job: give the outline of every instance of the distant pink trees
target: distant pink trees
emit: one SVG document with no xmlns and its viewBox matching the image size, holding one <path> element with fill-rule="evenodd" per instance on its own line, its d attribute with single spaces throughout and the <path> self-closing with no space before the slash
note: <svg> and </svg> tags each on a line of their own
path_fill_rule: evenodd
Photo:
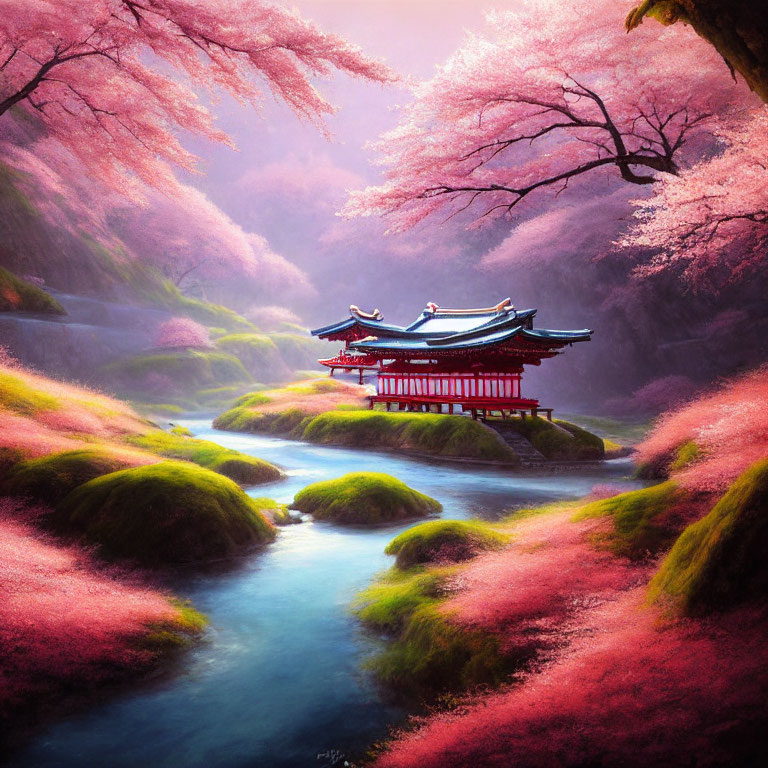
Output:
<svg viewBox="0 0 768 768">
<path fill-rule="evenodd" d="M 265 298 L 275 292 L 297 296 L 311 291 L 306 275 L 300 269 L 272 250 L 264 237 L 244 230 L 200 191 L 188 185 L 180 184 L 175 195 L 170 197 L 154 192 L 149 193 L 149 205 L 145 207 L 117 202 L 107 216 L 113 229 L 137 256 L 156 267 L 175 284 L 184 290 L 195 284 L 204 286 L 227 280 L 245 282 L 252 296 L 257 287 Z"/>
<path fill-rule="evenodd" d="M 605 407 L 608 412 L 633 417 L 639 417 L 658 414 L 675 406 L 679 406 L 687 400 L 691 398 L 698 388 L 689 377 L 677 374 L 673 374 L 655 379 L 642 386 L 629 396 L 615 399 L 607 402 Z"/>
<path fill-rule="evenodd" d="M 182 317 L 175 317 L 166 321 L 159 326 L 155 338 L 155 346 L 170 348 L 204 348 L 212 346 L 208 331 L 204 326 L 188 318 Z"/>
<path fill-rule="evenodd" d="M 288 329 L 292 326 L 297 326 L 302 327 L 302 320 L 296 313 L 286 307 L 274 305 L 269 305 L 265 306 L 254 306 L 247 310 L 245 316 L 252 321 L 263 330 L 268 331 L 284 331 Z"/>
<path fill-rule="evenodd" d="M 472 206 L 476 216 L 504 215 L 534 193 L 563 191 L 573 179 L 607 171 L 632 184 L 649 184 L 666 175 L 679 173 L 683 146 L 705 133 L 712 114 L 730 102 L 749 97 L 723 76 L 722 63 L 710 47 L 674 28 L 622 34 L 621 21 L 629 7 L 612 0 L 593 0 L 587 12 L 581 5 L 551 0 L 529 0 L 513 12 L 490 14 L 489 23 L 494 30 L 483 36 L 471 36 L 430 81 L 418 85 L 398 127 L 384 136 L 379 145 L 386 170 L 384 184 L 352 194 L 345 211 L 348 215 L 390 214 L 391 230 L 407 229 L 437 210 L 450 214 Z"/>
<path fill-rule="evenodd" d="M 170 189 L 175 183 L 169 166 L 194 167 L 194 158 L 175 134 L 180 129 L 218 141 L 229 141 L 196 97 L 196 91 L 225 90 L 241 102 L 257 104 L 263 95 L 258 81 L 300 115 L 315 120 L 333 109 L 311 84 L 311 77 L 328 75 L 334 70 L 378 81 L 392 78 L 388 70 L 336 35 L 325 34 L 292 11 L 257 0 L 77 0 L 4 0 L 0 20 L 0 116 L 15 107 L 42 120 L 47 132 L 81 160 L 89 171 L 121 188 L 126 169 L 151 185 Z"/>
<path fill-rule="evenodd" d="M 620 242 L 624 247 L 653 248 L 655 255 L 638 271 L 644 275 L 667 271 L 680 273 L 695 288 L 718 288 L 727 283 L 746 278 L 765 268 L 768 249 L 768 108 L 762 107 L 753 111 L 746 120 L 731 119 L 718 127 L 716 135 L 724 147 L 722 153 L 681 172 L 678 176 L 666 176 L 660 182 L 656 197 L 638 202 L 638 223 Z"/>
<path fill-rule="evenodd" d="M 638 447 L 637 460 L 642 463 L 669 463 L 674 460 L 677 449 L 685 443 L 694 442 L 702 454 L 694 462 L 674 473 L 674 477 L 685 486 L 698 490 L 722 491 L 752 464 L 768 455 L 768 366 L 764 366 L 755 371 L 727 382 L 715 390 L 697 398 L 681 408 L 673 410 L 664 415 L 644 441 Z"/>
</svg>

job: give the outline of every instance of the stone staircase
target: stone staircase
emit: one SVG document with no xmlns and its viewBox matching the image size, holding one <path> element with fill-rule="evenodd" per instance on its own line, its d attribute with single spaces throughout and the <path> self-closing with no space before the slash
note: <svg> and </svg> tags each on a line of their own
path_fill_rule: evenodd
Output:
<svg viewBox="0 0 768 768">
<path fill-rule="evenodd" d="M 539 466 L 548 463 L 548 460 L 524 437 L 511 426 L 502 421 L 495 422 L 490 421 L 485 424 L 496 431 L 502 438 L 515 452 L 520 458 L 523 466 Z"/>
</svg>

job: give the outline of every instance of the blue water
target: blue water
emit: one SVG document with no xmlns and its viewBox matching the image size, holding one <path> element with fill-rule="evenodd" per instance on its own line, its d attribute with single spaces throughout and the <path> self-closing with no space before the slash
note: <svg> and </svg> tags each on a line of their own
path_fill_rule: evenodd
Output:
<svg viewBox="0 0 768 768">
<path fill-rule="evenodd" d="M 226 574 L 188 574 L 175 577 L 170 587 L 210 617 L 211 628 L 203 642 L 185 655 L 177 673 L 123 692 L 88 711 L 51 725 L 11 761 L 11 765 L 38 768 L 74 766 L 231 767 L 299 768 L 331 765 L 340 753 L 353 758 L 404 718 L 405 712 L 386 700 L 360 666 L 377 642 L 363 633 L 347 609 L 352 596 L 390 563 L 383 547 L 409 523 L 373 529 L 349 529 L 326 523 L 307 522 L 281 529 L 276 542 Z M 273 438 L 217 432 L 205 420 L 183 421 L 196 435 L 274 462 L 286 470 L 286 479 L 254 490 L 252 495 L 269 496 L 285 502 L 308 483 L 354 471 L 382 471 L 395 475 L 411 486 L 437 498 L 444 506 L 444 517 L 495 519 L 508 511 L 538 503 L 581 496 L 601 482 L 636 487 L 625 478 L 632 466 L 625 459 L 551 475 L 517 473 L 474 466 L 409 460 L 394 455 L 316 446 Z"/>
</svg>

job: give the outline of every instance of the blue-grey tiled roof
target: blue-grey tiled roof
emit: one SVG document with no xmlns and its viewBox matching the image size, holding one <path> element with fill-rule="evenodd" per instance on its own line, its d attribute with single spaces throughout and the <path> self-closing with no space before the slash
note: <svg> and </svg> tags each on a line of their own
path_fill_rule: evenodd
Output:
<svg viewBox="0 0 768 768">
<path fill-rule="evenodd" d="M 345 320 L 310 332 L 316 336 L 329 336 L 357 326 L 374 338 L 351 342 L 350 346 L 357 350 L 430 351 L 469 349 L 498 344 L 519 335 L 523 338 L 544 343 L 563 344 L 589 340 L 592 330 L 533 330 L 532 323 L 536 309 L 516 311 L 510 306 L 499 309 L 464 314 L 453 311 L 427 308 L 415 322 L 406 327 L 386 324 L 379 320 L 364 318 L 354 314 Z"/>
</svg>

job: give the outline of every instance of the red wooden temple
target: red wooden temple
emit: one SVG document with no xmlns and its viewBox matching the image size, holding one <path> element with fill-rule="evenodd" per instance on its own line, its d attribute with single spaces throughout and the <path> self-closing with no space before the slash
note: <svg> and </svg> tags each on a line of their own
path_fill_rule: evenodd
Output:
<svg viewBox="0 0 768 768">
<path fill-rule="evenodd" d="M 318 361 L 332 370 L 358 370 L 362 384 L 364 371 L 376 370 L 377 376 L 377 394 L 370 396 L 370 406 L 383 402 L 388 409 L 447 412 L 470 412 L 474 418 L 492 413 L 505 417 L 516 414 L 544 412 L 551 419 L 552 408 L 542 408 L 537 399 L 522 396 L 521 381 L 524 365 L 540 365 L 543 359 L 554 357 L 567 345 L 590 340 L 591 330 L 555 330 L 533 329 L 534 309 L 517 311 L 508 298 L 493 307 L 478 309 L 444 309 L 431 302 L 415 322 L 406 327 L 386 324 L 378 309 L 371 313 L 363 312 L 353 305 L 348 319 L 311 331 L 314 336 L 345 343 L 337 356 Z"/>
</svg>

